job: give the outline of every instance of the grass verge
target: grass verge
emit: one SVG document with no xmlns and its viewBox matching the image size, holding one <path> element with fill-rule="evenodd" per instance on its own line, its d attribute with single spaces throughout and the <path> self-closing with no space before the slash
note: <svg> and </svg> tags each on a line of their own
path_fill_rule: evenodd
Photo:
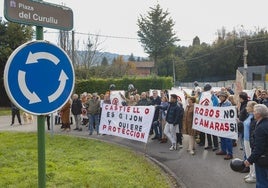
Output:
<svg viewBox="0 0 268 188">
<path fill-rule="evenodd" d="M 11 109 L 9 108 L 0 108 L 0 116 L 11 115 Z"/>
<path fill-rule="evenodd" d="M 46 183 L 47 187 L 82 188 L 122 188 L 131 187 L 140 188 L 159 187 L 164 188 L 171 187 L 167 178 L 158 167 L 147 161 L 145 157 L 137 154 L 127 149 L 98 141 L 62 135 L 55 135 L 53 138 L 46 134 Z M 37 135 L 33 133 L 0 132 L 0 187 L 18 188 L 23 187 L 38 187 L 38 174 Z"/>
</svg>

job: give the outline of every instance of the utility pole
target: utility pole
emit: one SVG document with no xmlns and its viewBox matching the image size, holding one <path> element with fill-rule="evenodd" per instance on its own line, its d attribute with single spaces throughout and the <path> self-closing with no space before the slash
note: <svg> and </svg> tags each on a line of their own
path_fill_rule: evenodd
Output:
<svg viewBox="0 0 268 188">
<path fill-rule="evenodd" d="M 175 68 L 174 57 L 174 55 L 172 59 L 173 67 L 173 76 L 174 86 L 175 88 L 176 82 L 176 77 Z"/>
<path fill-rule="evenodd" d="M 243 58 L 244 62 L 243 60 L 244 64 L 244 70 L 243 74 L 244 78 L 244 89 L 246 89 L 247 85 L 247 57 L 248 53 L 247 46 L 247 41 L 245 36 L 244 41 L 244 47 Z"/>
<path fill-rule="evenodd" d="M 74 55 L 75 51 L 74 47 L 75 39 L 75 33 L 73 29 L 72 34 L 72 62 L 74 67 L 75 65 L 75 53 Z"/>
</svg>

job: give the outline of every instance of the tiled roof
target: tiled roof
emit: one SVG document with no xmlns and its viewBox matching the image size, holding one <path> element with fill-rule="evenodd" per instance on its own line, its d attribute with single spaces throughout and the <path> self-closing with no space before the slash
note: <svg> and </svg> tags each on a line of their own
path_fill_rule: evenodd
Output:
<svg viewBox="0 0 268 188">
<path fill-rule="evenodd" d="M 136 66 L 136 68 L 150 68 L 154 67 L 154 62 L 145 61 L 143 62 L 133 62 Z"/>
</svg>

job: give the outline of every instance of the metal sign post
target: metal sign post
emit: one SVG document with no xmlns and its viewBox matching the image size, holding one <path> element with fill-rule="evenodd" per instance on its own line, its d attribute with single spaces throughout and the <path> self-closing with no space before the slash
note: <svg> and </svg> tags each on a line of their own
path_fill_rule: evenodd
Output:
<svg viewBox="0 0 268 188">
<path fill-rule="evenodd" d="M 38 187 L 41 188 L 45 188 L 46 186 L 46 169 L 45 160 L 46 162 L 45 155 L 45 116 L 43 115 L 38 115 L 37 118 L 37 123 L 38 141 Z M 37 26 L 36 29 L 36 39 L 39 40 L 43 40 L 43 27 Z"/>
</svg>

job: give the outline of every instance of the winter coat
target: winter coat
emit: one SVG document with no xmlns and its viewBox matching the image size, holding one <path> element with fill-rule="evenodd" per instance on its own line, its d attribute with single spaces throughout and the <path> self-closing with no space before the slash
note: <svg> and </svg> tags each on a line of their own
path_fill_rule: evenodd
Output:
<svg viewBox="0 0 268 188">
<path fill-rule="evenodd" d="M 258 122 L 257 122 L 254 134 L 254 146 L 251 154 L 248 159 L 247 159 L 249 163 L 253 164 L 254 163 L 258 164 L 258 160 L 261 156 L 265 154 L 268 155 L 268 118 L 263 118 L 263 119 Z"/>
<path fill-rule="evenodd" d="M 147 106 L 151 105 L 151 103 L 147 98 L 145 99 L 141 99 L 137 102 L 136 106 Z"/>
<path fill-rule="evenodd" d="M 93 98 L 91 99 L 86 103 L 87 111 L 88 114 L 95 115 L 100 114 L 100 101 L 99 99 L 95 99 Z"/>
<path fill-rule="evenodd" d="M 60 111 L 61 113 L 61 119 L 63 124 L 66 124 L 70 123 L 70 114 L 71 100 L 68 100 L 65 104 L 61 109 Z"/>
<path fill-rule="evenodd" d="M 254 116 L 251 120 L 250 125 L 250 131 L 249 136 L 250 146 L 252 150 L 254 146 L 254 134 L 256 126 L 256 119 L 255 121 Z"/>
<path fill-rule="evenodd" d="M 239 115 L 238 116 L 239 120 L 243 122 L 248 116 L 248 114 L 246 110 L 247 102 L 249 101 L 245 101 L 241 102 L 241 104 L 239 110 Z"/>
<path fill-rule="evenodd" d="M 177 103 L 177 102 L 173 103 L 169 103 L 168 110 L 167 108 L 166 122 L 170 123 L 168 124 L 172 124 L 174 125 L 179 124 L 180 120 L 179 117 L 180 119 L 181 110 L 182 110 Z"/>
<path fill-rule="evenodd" d="M 158 95 L 156 99 L 152 98 L 151 99 L 150 105 L 157 106 L 155 105 L 160 105 L 161 103 L 161 99 Z M 153 122 L 158 120 L 159 118 L 159 108 L 156 108 L 155 111 L 153 119 Z"/>
<path fill-rule="evenodd" d="M 196 131 L 193 129 L 192 128 L 194 109 L 194 104 L 190 105 L 187 105 L 184 112 L 183 119 L 183 134 L 186 134 L 191 136 L 195 136 Z"/>
<path fill-rule="evenodd" d="M 80 99 L 76 99 L 74 100 L 73 101 L 71 107 L 71 111 L 73 115 L 78 115 L 82 114 L 82 103 Z"/>
</svg>

